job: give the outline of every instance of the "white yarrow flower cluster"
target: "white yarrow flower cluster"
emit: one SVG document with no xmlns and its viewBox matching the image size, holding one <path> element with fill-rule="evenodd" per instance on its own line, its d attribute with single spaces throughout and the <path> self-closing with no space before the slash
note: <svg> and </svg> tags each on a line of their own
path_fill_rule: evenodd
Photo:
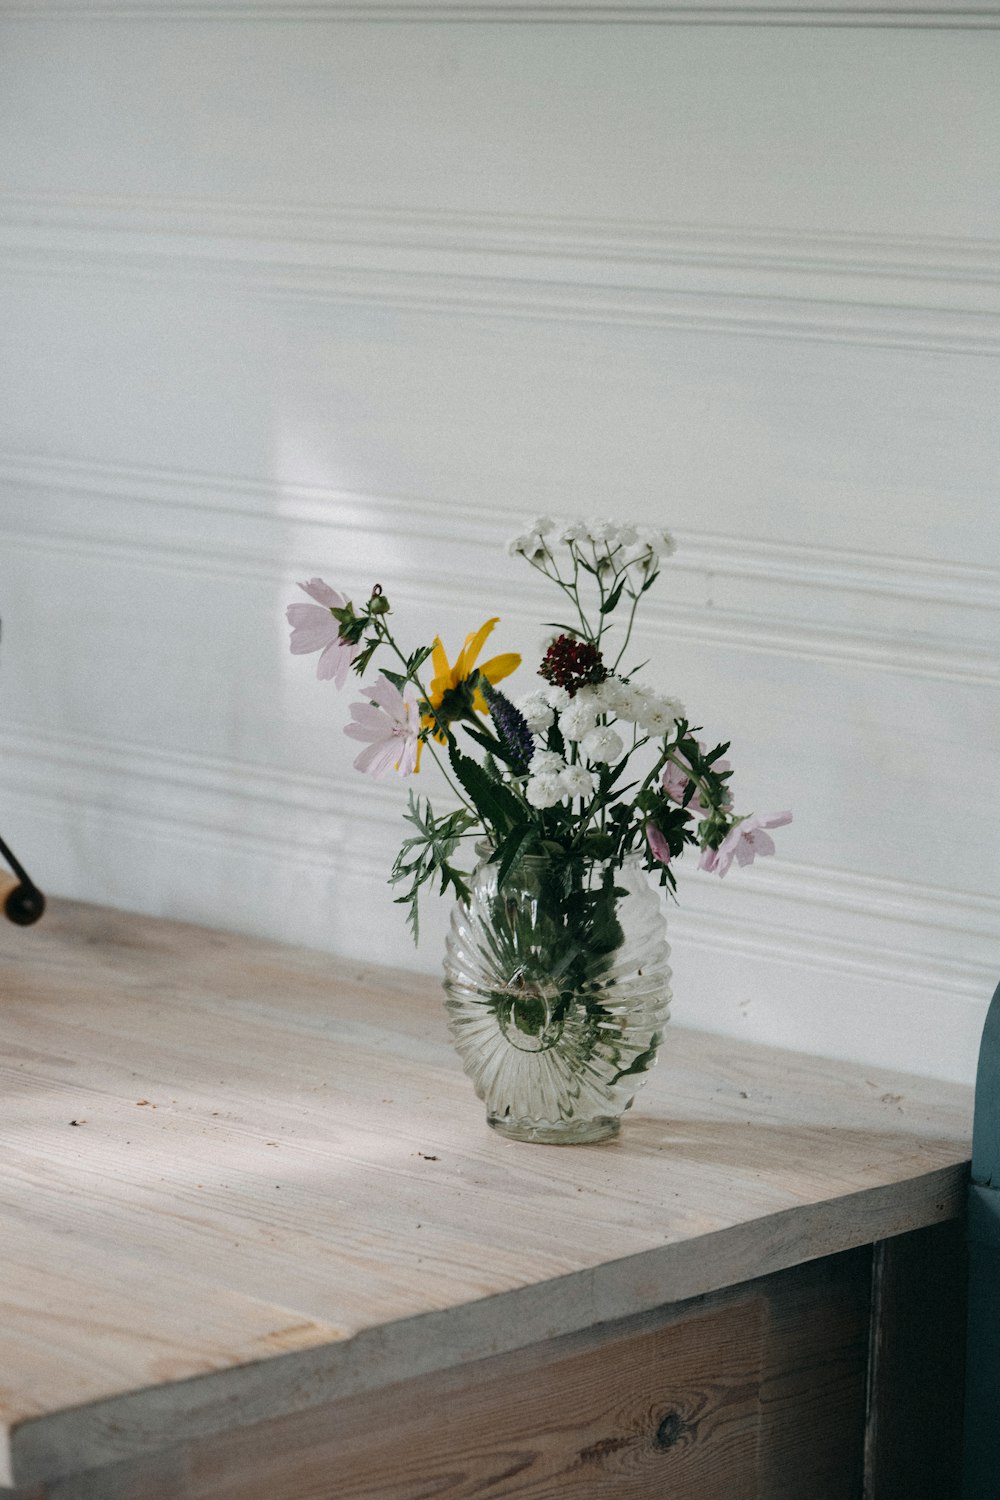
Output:
<svg viewBox="0 0 1000 1500">
<path fill-rule="evenodd" d="M 518 699 L 515 705 L 522 716 L 529 731 L 534 734 L 542 733 L 554 723 L 555 714 L 544 693 L 538 689 Z"/>
<path fill-rule="evenodd" d="M 544 733 L 555 721 L 556 714 L 562 714 L 572 701 L 569 693 L 564 688 L 548 684 L 544 687 L 536 689 L 516 700 L 515 706 L 522 715 L 529 730 L 533 733 Z"/>
<path fill-rule="evenodd" d="M 550 554 L 546 539 L 555 527 L 555 522 L 550 516 L 544 515 L 536 517 L 527 523 L 524 531 L 510 540 L 507 547 L 510 556 L 524 555 L 529 561 L 538 561 Z"/>
<path fill-rule="evenodd" d="M 560 728 L 565 738 L 574 742 L 582 741 L 587 734 L 597 726 L 600 717 L 609 715 L 637 725 L 648 733 L 658 736 L 668 734 L 677 722 L 685 716 L 684 707 L 678 699 L 658 694 L 646 684 L 630 682 L 611 674 L 602 684 L 581 688 L 559 715 Z"/>
<path fill-rule="evenodd" d="M 582 737 L 580 748 L 587 761 L 603 764 L 612 764 L 619 760 L 624 751 L 624 743 L 620 735 L 611 726 L 597 726 Z"/>
<path fill-rule="evenodd" d="M 596 791 L 598 783 L 595 775 L 579 764 L 568 764 L 562 756 L 552 751 L 537 751 L 531 763 L 531 773 L 525 787 L 525 796 L 529 805 L 543 810 L 576 797 L 591 798 Z"/>
<path fill-rule="evenodd" d="M 639 563 L 646 573 L 653 571 L 661 559 L 671 557 L 677 548 L 672 532 L 664 528 L 640 526 L 632 523 L 619 523 L 610 518 L 595 518 L 560 523 L 547 515 L 540 515 L 526 522 L 523 530 L 509 541 L 507 549 L 511 557 L 520 555 L 535 563 L 551 556 L 551 540 L 562 544 L 592 547 L 604 555 L 598 565 L 606 567 L 610 557 L 621 551 L 622 555 L 616 559 L 617 566 Z"/>
<path fill-rule="evenodd" d="M 572 742 L 582 741 L 587 734 L 597 726 L 600 709 L 593 696 L 585 694 L 585 690 L 580 690 L 559 717 L 560 729 L 565 739 Z"/>
<path fill-rule="evenodd" d="M 531 733 L 543 736 L 556 722 L 565 745 L 576 748 L 582 763 L 569 764 L 553 751 L 539 750 L 532 759 L 524 796 L 533 807 L 550 807 L 572 796 L 592 796 L 597 785 L 595 776 L 582 765 L 615 764 L 626 751 L 622 735 L 607 720 L 620 720 L 658 739 L 671 733 L 686 712 L 678 699 L 658 694 L 645 683 L 628 681 L 611 673 L 603 683 L 580 687 L 572 697 L 564 688 L 549 685 L 523 696 L 516 705 Z"/>
</svg>

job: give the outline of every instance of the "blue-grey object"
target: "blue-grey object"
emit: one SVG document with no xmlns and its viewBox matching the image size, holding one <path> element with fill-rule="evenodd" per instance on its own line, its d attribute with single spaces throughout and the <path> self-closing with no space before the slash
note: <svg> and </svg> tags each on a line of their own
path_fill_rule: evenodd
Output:
<svg viewBox="0 0 1000 1500">
<path fill-rule="evenodd" d="M 968 1198 L 969 1289 L 964 1444 L 963 1500 L 1000 1500 L 1000 985 L 989 1008 L 981 1042 L 976 1082 L 971 1177 Z"/>
</svg>

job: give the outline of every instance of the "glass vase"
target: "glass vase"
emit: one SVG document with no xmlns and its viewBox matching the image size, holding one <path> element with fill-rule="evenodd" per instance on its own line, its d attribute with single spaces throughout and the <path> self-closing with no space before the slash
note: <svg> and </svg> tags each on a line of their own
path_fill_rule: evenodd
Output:
<svg viewBox="0 0 1000 1500">
<path fill-rule="evenodd" d="M 557 1144 L 592 1143 L 617 1135 L 621 1117 L 654 1064 L 669 1011 L 669 951 L 663 906 L 635 855 L 620 866 L 555 867 L 542 855 L 518 859 L 498 889 L 498 868 L 481 845 L 481 861 L 471 883 L 470 899 L 455 906 L 446 945 L 444 986 L 450 1033 L 493 1129 L 517 1141 Z"/>
</svg>

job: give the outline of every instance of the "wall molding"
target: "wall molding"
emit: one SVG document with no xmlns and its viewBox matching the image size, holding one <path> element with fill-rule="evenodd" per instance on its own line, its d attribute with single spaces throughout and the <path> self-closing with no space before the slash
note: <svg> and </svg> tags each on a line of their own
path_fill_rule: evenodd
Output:
<svg viewBox="0 0 1000 1500">
<path fill-rule="evenodd" d="M 271 582 L 312 575 L 328 556 L 341 558 L 340 586 L 355 591 L 370 585 L 373 568 L 403 601 L 418 602 L 427 588 L 437 588 L 457 603 L 478 606 L 474 560 L 486 553 L 502 554 L 506 539 L 521 527 L 523 516 L 494 507 L 482 514 L 458 502 L 411 496 L 360 495 L 320 487 L 190 473 L 181 469 L 141 468 L 0 452 L 0 491 L 9 497 L 0 529 L 7 546 L 64 556 L 116 558 L 132 567 L 169 567 L 182 573 Z M 692 532 L 679 534 L 679 550 L 669 565 L 675 597 L 648 600 L 647 626 L 690 640 L 950 681 L 1000 685 L 1000 670 L 993 643 L 1000 602 L 1000 570 Z M 514 573 L 504 584 L 507 615 L 533 622 L 538 602 L 530 573 Z M 914 608 L 944 610 L 949 628 L 936 639 L 927 631 L 915 639 L 908 623 Z M 831 595 L 839 620 L 866 618 L 866 628 L 816 622 L 816 594 Z M 754 611 L 718 604 L 736 582 L 754 596 Z M 38 504 L 38 492 L 48 493 L 51 505 Z M 234 518 L 246 522 L 233 537 Z"/>
<path fill-rule="evenodd" d="M 366 782 L 362 801 L 351 773 L 316 777 L 248 763 L 7 723 L 0 729 L 0 783 L 20 808 L 30 803 L 59 813 L 69 827 L 86 818 L 113 819 L 140 833 L 226 854 L 241 852 L 286 865 L 351 875 L 385 889 L 388 869 L 404 830 L 402 789 Z M 853 975 L 984 1003 L 995 982 L 995 954 L 1000 935 L 1000 902 L 972 894 L 774 859 L 760 862 L 742 881 L 719 882 L 693 868 L 684 868 L 681 904 L 670 913 L 678 942 L 790 964 L 812 971 Z"/>
<path fill-rule="evenodd" d="M 603 24 L 850 27 L 893 27 L 979 29 L 1000 27 L 1000 10 L 991 6 L 974 7 L 957 2 L 923 7 L 902 1 L 880 5 L 829 5 L 817 0 L 770 4 L 741 0 L 725 5 L 678 3 L 641 4 L 636 0 L 550 0 L 546 3 L 502 3 L 492 0 L 344 0 L 223 0 L 62 0 L 10 0 L 4 11 L 6 19 L 29 20 L 223 22 L 256 23 L 275 21 L 377 23 Z"/>
<path fill-rule="evenodd" d="M 295 205 L 97 196 L 0 194 L 0 273 L 49 279 L 109 278 L 211 281 L 263 295 L 397 306 L 416 310 L 549 320 L 590 321 L 993 355 L 1000 351 L 1000 244 L 946 237 L 809 234 L 747 226 L 741 228 L 335 207 L 319 211 Z"/>
</svg>

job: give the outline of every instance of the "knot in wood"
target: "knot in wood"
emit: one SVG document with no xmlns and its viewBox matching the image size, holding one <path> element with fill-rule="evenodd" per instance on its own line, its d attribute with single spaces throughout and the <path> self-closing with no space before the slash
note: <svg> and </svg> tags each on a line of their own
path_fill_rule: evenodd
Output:
<svg viewBox="0 0 1000 1500">
<path fill-rule="evenodd" d="M 656 1446 L 665 1451 L 672 1447 L 680 1437 L 685 1426 L 679 1413 L 675 1411 L 670 1411 L 663 1416 L 657 1428 L 655 1439 Z"/>
</svg>

